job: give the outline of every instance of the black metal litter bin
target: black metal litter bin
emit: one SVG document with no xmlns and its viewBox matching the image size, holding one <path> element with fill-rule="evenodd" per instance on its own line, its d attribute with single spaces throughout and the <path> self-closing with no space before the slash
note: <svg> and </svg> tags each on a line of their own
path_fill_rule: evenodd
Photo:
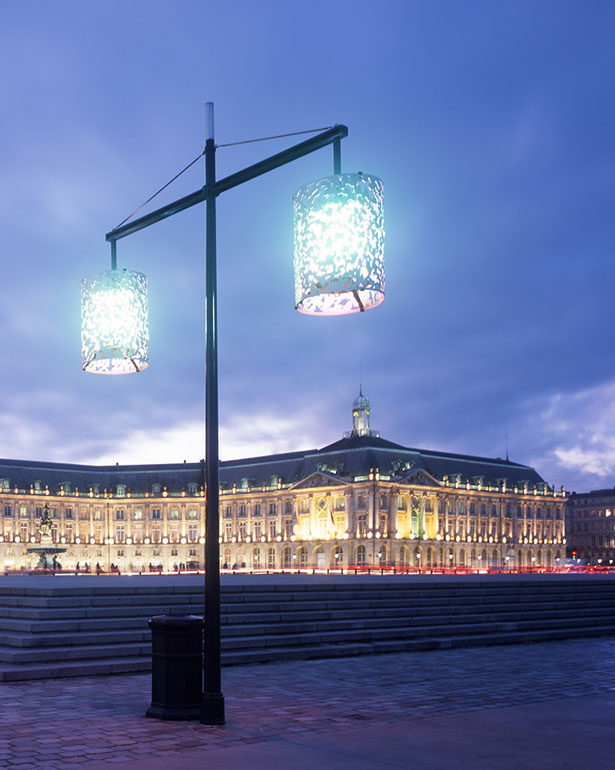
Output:
<svg viewBox="0 0 615 770">
<path fill-rule="evenodd" d="M 187 616 L 161 616 L 152 617 L 148 622 L 152 632 L 152 702 L 146 713 L 147 717 L 169 720 L 190 720 L 199 718 L 202 681 L 203 618 L 191 615 Z"/>
</svg>

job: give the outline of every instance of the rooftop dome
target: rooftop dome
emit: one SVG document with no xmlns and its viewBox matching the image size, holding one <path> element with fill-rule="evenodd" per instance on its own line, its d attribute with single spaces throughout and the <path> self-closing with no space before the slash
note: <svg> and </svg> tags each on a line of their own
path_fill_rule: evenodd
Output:
<svg viewBox="0 0 615 770">
<path fill-rule="evenodd" d="M 365 397 L 361 392 L 358 397 L 354 400 L 352 409 L 369 409 L 370 405 L 369 401 L 366 396 Z"/>
<path fill-rule="evenodd" d="M 369 401 L 366 396 L 362 393 L 362 386 L 361 384 L 359 394 L 354 401 L 352 406 L 353 410 L 358 409 L 369 409 L 370 405 Z"/>
</svg>

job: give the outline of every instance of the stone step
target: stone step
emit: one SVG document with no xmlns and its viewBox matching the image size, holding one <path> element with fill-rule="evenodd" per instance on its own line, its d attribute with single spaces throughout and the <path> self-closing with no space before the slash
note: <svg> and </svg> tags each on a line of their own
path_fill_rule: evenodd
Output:
<svg viewBox="0 0 615 770">
<path fill-rule="evenodd" d="M 504 634 L 471 634 L 448 637 L 444 635 L 428 638 L 413 639 L 377 640 L 367 643 L 358 642 L 311 646 L 282 647 L 278 648 L 272 647 L 259 650 L 236 650 L 222 652 L 222 665 L 236 665 L 287 660 L 350 656 L 366 654 L 443 649 L 537 642 L 597 636 L 612 635 L 615 629 L 611 625 L 577 629 L 571 628 L 511 632 Z"/>
<path fill-rule="evenodd" d="M 140 658 L 132 656 L 125 658 L 121 657 L 92 661 L 81 661 L 46 664 L 13 665 L 3 664 L 0 668 L 0 682 L 20 681 L 95 675 L 143 672 L 151 671 L 151 657 Z"/>
<path fill-rule="evenodd" d="M 16 648 L 4 646 L 0 646 L 0 663 L 24 664 L 63 661 L 71 661 L 122 657 L 145 656 L 151 656 L 152 642 L 143 642 L 133 643 L 99 644 L 95 645 L 64 647 L 66 646 L 27 648 Z"/>
<path fill-rule="evenodd" d="M 126 630 L 121 629 L 110 631 L 89 633 L 83 632 L 77 635 L 73 633 L 39 634 L 27 634 L 11 632 L 2 633 L 1 641 L 4 646 L 26 648 L 63 646 L 68 650 L 74 646 L 93 645 L 102 643 L 109 644 L 132 642 L 151 642 L 151 632 L 146 625 L 138 629 Z"/>
<path fill-rule="evenodd" d="M 272 623 L 284 620 L 300 622 L 365 618 L 424 617 L 438 617 L 494 614 L 514 611 L 531 614 L 556 612 L 572 615 L 611 611 L 615 603 L 609 600 L 600 599 L 593 601 L 560 601 L 550 603 L 547 608 L 544 603 L 528 602 L 519 605 L 490 603 L 477 605 L 453 604 L 442 607 L 416 607 L 414 603 L 401 607 L 369 607 L 355 606 L 343 609 L 328 607 L 318 610 L 310 610 L 297 606 L 285 611 L 264 610 L 259 613 L 226 613 L 224 607 L 221 615 L 223 625 L 253 623 Z M 133 605 L 129 607 L 103 607 L 56 610 L 50 609 L 0 609 L 0 617 L 7 619 L 2 621 L 3 629 L 33 633 L 40 633 L 50 631 L 74 631 L 100 629 L 106 627 L 138 625 L 145 622 L 153 615 L 166 614 L 200 614 L 203 606 L 199 605 Z"/>
</svg>

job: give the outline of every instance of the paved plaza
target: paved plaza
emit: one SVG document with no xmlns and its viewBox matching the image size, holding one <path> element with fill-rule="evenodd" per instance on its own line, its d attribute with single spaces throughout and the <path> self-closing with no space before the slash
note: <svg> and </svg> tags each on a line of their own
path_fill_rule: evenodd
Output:
<svg viewBox="0 0 615 770">
<path fill-rule="evenodd" d="M 0 767 L 45 770 L 116 768 L 214 768 L 224 770 L 322 767 L 333 770 L 470 768 L 474 770 L 517 768 L 590 768 L 597 770 L 615 768 L 615 640 L 600 639 L 294 662 L 226 668 L 222 671 L 228 723 L 222 728 L 147 719 L 144 715 L 150 701 L 151 675 L 137 674 L 1 684 L 0 689 Z"/>
</svg>

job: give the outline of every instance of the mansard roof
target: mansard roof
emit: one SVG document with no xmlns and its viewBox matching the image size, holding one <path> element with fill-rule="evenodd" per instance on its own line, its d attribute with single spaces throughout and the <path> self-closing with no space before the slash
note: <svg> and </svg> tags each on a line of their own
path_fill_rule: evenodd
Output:
<svg viewBox="0 0 615 770">
<path fill-rule="evenodd" d="M 483 485 L 501 483 L 505 478 L 508 486 L 527 482 L 530 487 L 544 482 L 541 476 L 531 467 L 498 458 L 489 458 L 405 447 L 374 435 L 351 435 L 322 448 L 226 461 L 221 462 L 220 474 L 222 487 L 272 487 L 280 480 L 284 485 L 295 484 L 315 473 L 332 474 L 345 481 L 369 476 L 370 471 L 378 469 L 381 477 L 403 480 L 410 470 L 421 469 L 441 482 L 447 477 L 452 481 L 476 483 L 480 479 Z M 91 465 L 0 459 L 0 479 L 7 478 L 11 489 L 29 490 L 34 481 L 39 481 L 43 490 L 48 487 L 51 494 L 57 493 L 61 484 L 68 482 L 82 494 L 86 494 L 92 485 L 97 484 L 101 493 L 106 489 L 115 492 L 117 485 L 123 485 L 133 494 L 142 494 L 158 483 L 170 494 L 178 494 L 194 483 L 201 487 L 203 480 L 201 463 L 180 463 L 141 465 Z"/>
</svg>

